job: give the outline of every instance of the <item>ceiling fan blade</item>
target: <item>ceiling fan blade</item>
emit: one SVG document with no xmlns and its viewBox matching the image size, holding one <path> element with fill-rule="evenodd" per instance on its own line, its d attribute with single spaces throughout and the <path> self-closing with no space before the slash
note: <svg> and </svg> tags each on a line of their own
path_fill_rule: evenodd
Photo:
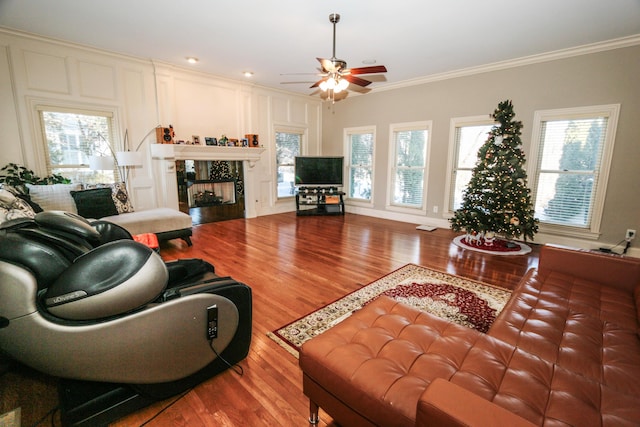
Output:
<svg viewBox="0 0 640 427">
<path fill-rule="evenodd" d="M 348 97 L 349 95 L 349 91 L 345 90 L 346 91 L 341 91 L 340 93 L 334 94 L 334 100 L 337 101 L 342 100 Z"/>
<path fill-rule="evenodd" d="M 349 87 L 349 91 L 354 92 L 361 94 L 365 94 L 370 92 L 373 90 L 370 88 L 361 87 L 357 85 L 353 85 Z"/>
<path fill-rule="evenodd" d="M 339 72 L 347 68 L 347 63 L 341 59 L 333 58 L 329 59 L 323 58 L 316 58 L 322 66 L 322 72 L 327 73 L 332 73 Z"/>
<path fill-rule="evenodd" d="M 323 72 L 328 72 L 328 73 L 337 71 L 333 61 L 329 59 L 321 58 L 316 58 L 321 64 Z"/>
<path fill-rule="evenodd" d="M 353 75 L 363 74 L 367 74 L 384 73 L 388 71 L 384 65 L 380 65 L 378 66 L 372 66 L 364 67 L 352 68 L 348 70 L 345 70 L 342 72 L 347 73 Z"/>
<path fill-rule="evenodd" d="M 371 82 L 367 80 L 351 75 L 345 75 L 341 77 L 352 83 L 362 87 L 368 86 Z"/>
</svg>

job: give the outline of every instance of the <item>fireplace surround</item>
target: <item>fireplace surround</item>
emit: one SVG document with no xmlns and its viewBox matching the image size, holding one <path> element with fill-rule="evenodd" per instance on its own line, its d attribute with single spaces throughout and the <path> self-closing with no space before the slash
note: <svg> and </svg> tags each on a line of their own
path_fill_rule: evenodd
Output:
<svg viewBox="0 0 640 427">
<path fill-rule="evenodd" d="M 219 215 L 206 215 L 202 218 L 203 214 L 200 210 L 189 208 L 187 203 L 182 203 L 178 197 L 179 193 L 184 190 L 178 188 L 178 169 L 180 165 L 179 161 L 200 161 L 211 162 L 215 161 L 229 163 L 232 177 L 223 179 L 211 179 L 209 173 L 212 168 L 208 168 L 206 173 L 202 172 L 194 181 L 200 180 L 219 181 L 235 181 L 236 204 L 221 204 L 216 207 L 220 210 L 236 209 L 242 211 L 240 217 L 251 218 L 256 217 L 256 181 L 254 167 L 266 150 L 261 147 L 254 148 L 246 147 L 231 147 L 177 144 L 151 144 L 150 148 L 158 187 L 167 190 L 158 194 L 162 205 L 186 212 L 191 215 L 194 224 L 215 221 L 237 217 L 237 213 L 223 212 Z M 213 188 L 212 193 L 216 193 L 216 197 L 222 197 L 217 193 L 224 191 Z M 238 198 L 237 193 L 241 193 L 242 197 Z"/>
<path fill-rule="evenodd" d="M 180 210 L 190 215 L 194 224 L 199 224 L 245 217 L 243 165 L 241 161 L 227 160 L 176 160 L 176 172 L 178 191 L 178 198 Z"/>
</svg>

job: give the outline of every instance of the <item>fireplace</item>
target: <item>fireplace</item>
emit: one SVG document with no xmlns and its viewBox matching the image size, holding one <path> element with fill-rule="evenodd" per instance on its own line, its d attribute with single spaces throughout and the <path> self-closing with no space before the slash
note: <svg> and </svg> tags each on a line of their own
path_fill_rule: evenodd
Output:
<svg viewBox="0 0 640 427">
<path fill-rule="evenodd" d="M 178 188 L 178 198 L 180 210 L 191 215 L 193 224 L 199 224 L 245 217 L 245 210 L 243 184 L 243 166 L 241 161 L 211 160 L 176 160 L 176 172 Z"/>
<path fill-rule="evenodd" d="M 193 181 L 187 181 L 187 201 L 189 208 L 215 206 L 225 204 L 236 204 L 236 182 L 233 180 L 225 180 L 221 181 L 213 180 L 195 180 Z"/>
</svg>

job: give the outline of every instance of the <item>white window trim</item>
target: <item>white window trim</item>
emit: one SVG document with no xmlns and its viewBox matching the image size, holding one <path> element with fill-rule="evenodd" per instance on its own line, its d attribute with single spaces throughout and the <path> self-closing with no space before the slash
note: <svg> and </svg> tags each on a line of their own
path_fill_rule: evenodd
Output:
<svg viewBox="0 0 640 427">
<path fill-rule="evenodd" d="M 275 185 L 271 186 L 276 202 L 281 201 L 288 201 L 295 198 L 295 194 L 284 196 L 279 196 L 277 187 L 278 183 L 278 166 L 276 156 L 277 156 L 276 133 L 284 133 L 297 134 L 301 135 L 300 151 L 300 155 L 307 155 L 308 135 L 308 128 L 304 127 L 299 127 L 280 125 L 274 125 L 273 131 L 274 151 L 272 155 L 273 172 L 272 173 L 272 181 Z"/>
<path fill-rule="evenodd" d="M 454 193 L 452 186 L 454 181 L 454 172 L 457 160 L 458 150 L 456 138 L 456 129 L 460 127 L 490 125 L 495 125 L 495 120 L 489 115 L 480 115 L 476 116 L 460 117 L 450 119 L 449 141 L 447 163 L 447 173 L 445 187 L 443 217 L 447 219 L 453 217 L 454 212 L 450 209 L 450 203 Z"/>
<path fill-rule="evenodd" d="M 33 151 L 35 155 L 35 165 L 30 166 L 37 171 L 48 171 L 49 156 L 47 148 L 45 133 L 40 114 L 40 110 L 85 114 L 89 113 L 111 115 L 112 127 L 112 133 L 111 137 L 112 147 L 114 151 L 122 151 L 123 141 L 122 136 L 119 131 L 120 127 L 119 110 L 115 107 L 107 105 L 101 105 L 31 96 L 27 96 L 26 101 L 29 106 L 30 117 L 29 118 L 34 142 Z"/>
<path fill-rule="evenodd" d="M 375 193 L 375 166 L 376 156 L 377 134 L 376 126 L 362 126 L 360 127 L 354 127 L 344 128 L 343 135 L 343 152 L 345 153 L 344 172 L 345 181 L 344 184 L 345 202 L 350 205 L 365 207 L 371 207 L 374 205 Z M 373 147 L 371 171 L 372 181 L 371 195 L 372 195 L 370 200 L 351 198 L 347 197 L 350 193 L 350 174 L 351 158 L 350 135 L 369 133 L 373 134 Z"/>
<path fill-rule="evenodd" d="M 532 188 L 532 202 L 536 199 L 537 190 L 538 158 L 540 148 L 541 128 L 541 122 L 545 121 L 590 118 L 601 116 L 608 118 L 607 129 L 605 136 L 597 190 L 596 188 L 591 219 L 591 227 L 587 230 L 582 228 L 562 225 L 539 223 L 539 231 L 544 233 L 595 240 L 599 239 L 601 222 L 613 153 L 620 107 L 620 104 L 603 105 L 547 110 L 536 110 L 534 116 L 531 148 L 529 157 L 527 174 L 529 183 Z"/>
<path fill-rule="evenodd" d="M 387 181 L 387 189 L 386 210 L 411 214 L 421 213 L 426 215 L 427 210 L 428 178 L 432 130 L 432 121 L 417 121 L 411 122 L 390 124 L 389 129 L 389 147 L 388 166 L 389 178 Z M 422 205 L 417 207 L 393 204 L 392 200 L 393 188 L 394 183 L 393 174 L 395 173 L 396 147 L 394 135 L 396 132 L 409 131 L 426 129 L 427 133 L 425 152 L 425 160 L 423 180 L 423 190 Z"/>
</svg>

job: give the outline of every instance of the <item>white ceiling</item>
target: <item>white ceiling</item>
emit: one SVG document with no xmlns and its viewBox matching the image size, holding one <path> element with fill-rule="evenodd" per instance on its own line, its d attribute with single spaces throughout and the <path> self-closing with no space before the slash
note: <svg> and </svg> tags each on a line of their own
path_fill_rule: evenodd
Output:
<svg viewBox="0 0 640 427">
<path fill-rule="evenodd" d="M 384 81 L 373 75 L 371 89 L 449 72 L 627 37 L 640 35 L 640 0 L 539 0 L 535 1 L 503 0 L 383 0 L 226 0 L 112 0 L 108 1 L 74 0 L 0 0 L 0 26 L 135 56 L 178 65 L 243 81 L 242 71 L 254 71 L 251 81 L 261 85 L 310 94 L 309 82 L 316 79 L 314 75 L 281 75 L 288 73 L 314 73 L 319 65 L 315 57 L 331 58 L 333 28 L 327 16 L 335 12 L 342 16 L 337 28 L 336 57 L 347 61 L 349 67 L 367 66 L 362 61 L 373 60 L 389 68 Z M 187 56 L 199 57 L 199 63 L 192 66 L 184 61 Z M 308 83 L 282 84 L 293 81 L 304 81 Z"/>
</svg>

